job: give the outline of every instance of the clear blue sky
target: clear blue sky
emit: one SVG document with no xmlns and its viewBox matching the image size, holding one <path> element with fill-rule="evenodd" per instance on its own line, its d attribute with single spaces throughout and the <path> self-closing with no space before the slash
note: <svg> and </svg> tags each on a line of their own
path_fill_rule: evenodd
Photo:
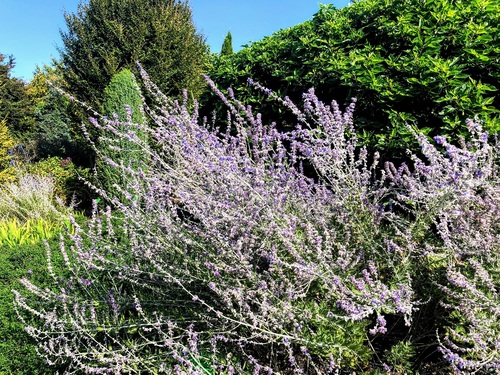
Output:
<svg viewBox="0 0 500 375">
<path fill-rule="evenodd" d="M 213 52 L 219 52 L 224 38 L 228 31 L 232 32 L 234 49 L 238 50 L 241 45 L 260 40 L 278 30 L 292 26 L 312 18 L 319 8 L 321 1 L 311 0 L 189 0 L 193 13 L 194 21 L 198 30 L 204 35 Z M 0 0 L 0 24 L 2 28 L 0 35 L 0 53 L 6 55 L 14 55 L 17 65 L 12 75 L 30 81 L 36 66 L 50 63 L 52 57 L 59 57 L 56 47 L 62 45 L 59 30 L 66 29 L 62 11 L 75 12 L 80 0 Z M 324 3 L 332 3 L 339 8 L 347 5 L 348 0 L 333 0 Z"/>
</svg>

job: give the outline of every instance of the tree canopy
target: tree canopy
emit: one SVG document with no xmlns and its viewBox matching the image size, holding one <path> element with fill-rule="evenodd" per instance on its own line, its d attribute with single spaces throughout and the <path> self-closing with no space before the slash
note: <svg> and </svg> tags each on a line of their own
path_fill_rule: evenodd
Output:
<svg viewBox="0 0 500 375">
<path fill-rule="evenodd" d="M 64 77 L 69 92 L 78 97 L 99 107 L 102 103 L 104 89 L 114 75 L 124 68 L 135 70 L 135 63 L 139 61 L 163 91 L 168 95 L 177 96 L 186 88 L 196 96 L 203 86 L 201 74 L 208 55 L 208 48 L 202 35 L 197 32 L 193 23 L 191 10 L 187 2 L 172 0 L 91 0 L 79 4 L 77 14 L 66 13 L 65 18 L 68 28 L 68 32 L 61 32 L 63 43 L 61 50 Z"/>
</svg>

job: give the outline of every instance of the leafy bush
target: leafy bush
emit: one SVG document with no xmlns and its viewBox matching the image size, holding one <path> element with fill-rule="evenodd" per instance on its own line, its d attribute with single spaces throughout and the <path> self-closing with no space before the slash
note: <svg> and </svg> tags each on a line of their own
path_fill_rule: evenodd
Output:
<svg viewBox="0 0 500 375">
<path fill-rule="evenodd" d="M 43 107 L 39 107 L 35 113 L 36 125 L 33 137 L 35 144 L 36 156 L 40 159 L 55 157 L 65 158 L 70 156 L 84 163 L 88 157 L 81 154 L 88 150 L 82 136 L 80 140 L 72 126 L 72 122 L 76 121 L 71 117 L 70 104 L 67 99 L 52 88 L 50 88 L 45 100 Z"/>
<path fill-rule="evenodd" d="M 80 121 L 76 116 L 80 108 L 55 88 L 65 86 L 62 77 L 62 68 L 56 60 L 50 66 L 45 64 L 43 68 L 37 68 L 27 88 L 28 93 L 31 99 L 35 104 L 34 112 L 35 126 L 29 140 L 34 146 L 36 160 L 54 157 L 66 158 L 70 156 L 77 165 L 90 165 L 92 158 L 92 153 L 85 138 L 80 133 L 79 125 Z"/>
<path fill-rule="evenodd" d="M 0 121 L 0 183 L 4 184 L 3 183 L 15 180 L 15 176 L 14 169 L 10 163 L 12 159 L 12 154 L 11 156 L 10 151 L 14 148 L 15 144 L 14 138 L 10 135 L 7 127 L 5 121 Z"/>
<path fill-rule="evenodd" d="M 67 204 L 90 201 L 92 194 L 90 190 L 81 179 L 91 179 L 90 171 L 88 169 L 79 167 L 74 164 L 71 158 L 50 157 L 24 167 L 26 173 L 38 176 L 51 178 L 53 183 L 53 193 L 60 199 Z"/>
<path fill-rule="evenodd" d="M 319 101 L 312 90 L 304 95 L 303 113 L 287 99 L 281 100 L 297 117 L 300 125 L 285 134 L 263 124 L 262 119 L 233 98 L 234 107 L 215 87 L 211 87 L 232 111 L 231 131 L 221 135 L 214 132 L 183 104 L 169 101 L 145 76 L 145 84 L 162 107 L 150 113 L 156 125 L 149 131 L 154 147 L 131 137 L 151 158 L 152 168 L 134 170 L 110 160 L 129 182 L 122 190 L 123 202 L 112 192 L 103 192 L 118 210 L 99 211 L 95 203 L 93 215 L 86 228 L 76 227 L 71 248 L 50 249 L 49 259 L 60 253 L 72 277 L 63 278 L 49 266 L 53 284 L 51 292 L 25 278 L 23 293 L 16 292 L 16 304 L 31 336 L 35 338 L 49 363 L 67 363 L 69 370 L 89 372 L 244 373 L 332 373 L 338 370 L 373 373 L 383 366 L 405 371 L 413 357 L 421 354 L 420 343 L 411 338 L 431 321 L 434 340 L 431 344 L 455 370 L 492 370 L 500 368 L 498 348 L 498 271 L 499 247 L 498 144 L 492 147 L 477 123 L 468 122 L 472 141 L 458 149 L 442 137 L 435 139 L 448 152 L 445 156 L 422 135 L 418 136 L 427 164 L 413 155 L 413 173 L 407 165 L 397 168 L 389 162 L 381 172 L 377 167 L 377 154 L 369 165 L 366 148 L 359 149 L 353 122 L 354 102 L 342 113 L 334 102 L 330 107 Z M 443 315 L 437 320 L 421 318 L 419 311 L 428 312 L 427 306 L 438 306 L 442 300 Z M 125 137 L 113 121 L 104 119 L 104 124 L 93 123 Z M 304 163 L 308 163 L 318 172 L 316 181 L 303 174 Z M 38 321 L 27 322 L 30 312 Z"/>
<path fill-rule="evenodd" d="M 487 130 L 496 131 L 500 129 L 499 113 L 500 101 L 498 94 L 500 73 L 499 50 L 500 3 L 494 1 L 398 0 L 359 0 L 342 9 L 336 9 L 331 5 L 323 5 L 312 20 L 279 32 L 251 45 L 230 57 L 221 58 L 209 74 L 220 87 L 232 87 L 239 99 L 250 105 L 270 120 L 290 126 L 295 124 L 293 116 L 287 116 L 281 108 L 261 94 L 256 94 L 246 82 L 249 77 L 276 92 L 281 97 L 287 96 L 298 102 L 302 93 L 313 87 L 320 98 L 329 101 L 333 99 L 342 105 L 347 105 L 353 96 L 359 100 L 355 118 L 357 129 L 363 140 L 387 152 L 389 161 L 396 155 L 401 156 L 407 147 L 416 145 L 407 122 L 427 135 L 467 136 L 465 120 L 479 115 Z M 207 115 L 214 108 L 220 108 L 216 97 L 209 92 L 205 106 Z"/>
</svg>

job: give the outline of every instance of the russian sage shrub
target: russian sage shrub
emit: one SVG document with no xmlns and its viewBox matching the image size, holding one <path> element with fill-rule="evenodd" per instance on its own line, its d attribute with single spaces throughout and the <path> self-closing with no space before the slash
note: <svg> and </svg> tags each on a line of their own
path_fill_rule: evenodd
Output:
<svg viewBox="0 0 500 375">
<path fill-rule="evenodd" d="M 420 228 L 414 231 L 414 241 L 420 241 L 418 256 L 427 269 L 433 271 L 429 276 L 430 280 L 439 290 L 436 294 L 441 296 L 441 304 L 449 313 L 438 331 L 439 350 L 455 371 L 486 371 L 495 372 L 500 370 L 500 183 L 498 164 L 499 146 L 498 140 L 488 144 L 488 132 L 484 131 L 478 121 L 468 120 L 467 126 L 471 135 L 471 141 L 466 143 L 462 138 L 459 148 L 444 136 L 434 137 L 443 154 L 423 136 L 417 136 L 427 163 L 413 156 L 414 171 L 411 175 L 402 168 L 398 171 L 391 165 L 387 170 L 394 185 L 402 189 L 397 191 L 397 200 L 406 206 L 415 216 L 412 226 Z M 431 229 L 433 234 L 422 241 L 423 231 Z"/>
<path fill-rule="evenodd" d="M 295 373 L 328 374 L 338 371 L 374 371 L 380 357 L 372 343 L 378 337 L 391 335 L 387 317 L 400 318 L 409 329 L 415 312 L 428 296 L 415 296 L 412 276 L 424 257 L 418 235 L 437 215 L 410 214 L 413 206 L 408 191 L 417 183 L 431 191 L 439 187 L 421 176 L 425 168 L 417 162 L 417 172 L 389 166 L 382 173 L 377 167 L 377 156 L 369 159 L 365 149 L 358 149 L 352 121 L 354 102 L 342 113 L 335 102 L 328 106 L 317 99 L 312 90 L 305 94 L 302 113 L 287 98 L 279 100 L 297 116 L 298 126 L 288 133 L 277 132 L 275 124 L 265 126 L 261 118 L 236 100 L 230 90 L 228 99 L 211 83 L 212 88 L 229 108 L 227 133 L 220 134 L 186 105 L 166 98 L 141 70 L 144 82 L 158 106 L 146 109 L 154 125 L 140 130 L 147 132 L 152 147 L 105 118 L 91 120 L 94 125 L 136 142 L 148 157 L 148 167 L 133 169 L 121 162 L 103 158 L 128 180 L 119 193 L 100 191 L 116 209 L 94 207 L 92 218 L 84 229 L 75 224 L 76 231 L 69 235 L 74 245 L 49 250 L 49 270 L 55 286 L 48 291 L 23 278 L 24 292 L 16 292 L 16 306 L 29 334 L 37 340 L 40 352 L 50 364 L 64 362 L 68 369 L 90 373 L 170 373 L 174 374 Z M 72 276 L 64 279 L 51 270 L 50 259 L 54 251 L 60 251 Z M 458 351 L 448 341 L 441 346 L 446 358 Z M 405 214 L 390 210 L 391 199 L 398 203 Z M 434 201 L 418 201 L 422 209 L 434 208 Z M 441 284 L 434 289 L 457 299 Z M 435 163 L 432 171 L 440 176 L 442 164 Z M 34 315 L 39 324 L 30 323 L 25 315 Z M 314 179 L 303 170 L 315 168 Z M 426 197 L 423 190 L 414 200 Z"/>
</svg>

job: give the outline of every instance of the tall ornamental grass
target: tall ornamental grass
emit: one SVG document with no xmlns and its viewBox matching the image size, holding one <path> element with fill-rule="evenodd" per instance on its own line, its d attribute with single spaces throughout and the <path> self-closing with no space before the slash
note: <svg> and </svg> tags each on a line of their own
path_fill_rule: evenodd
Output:
<svg viewBox="0 0 500 375">
<path fill-rule="evenodd" d="M 433 333 L 428 346 L 456 371 L 500 368 L 498 317 L 499 255 L 498 146 L 491 146 L 477 123 L 470 122 L 472 141 L 458 148 L 439 137 L 437 147 L 418 135 L 425 161 L 413 156 L 411 165 L 378 167 L 377 157 L 358 147 L 353 121 L 354 101 L 342 113 L 336 103 L 328 105 L 319 101 L 312 90 L 304 95 L 303 113 L 286 98 L 280 101 L 298 116 L 295 130 L 282 134 L 235 99 L 230 89 L 227 98 L 212 85 L 213 89 L 228 106 L 228 131 L 222 135 L 186 103 L 171 102 L 142 73 L 145 84 L 158 105 L 146 109 L 153 126 L 142 128 L 152 145 L 145 143 L 127 127 L 105 118 L 92 119 L 91 124 L 137 143 L 148 157 L 147 167 L 134 169 L 119 160 L 104 159 L 127 179 L 127 186 L 100 193 L 111 205 L 102 209 L 96 204 L 87 227 L 76 227 L 71 246 L 48 249 L 49 270 L 53 280 L 53 289 L 43 289 L 23 278 L 24 291 L 16 291 L 16 309 L 29 334 L 37 340 L 39 352 L 50 363 L 65 363 L 69 371 L 91 373 L 246 374 L 329 374 L 340 370 L 372 373 L 378 369 L 411 369 L 422 344 L 411 340 L 422 327 Z M 52 270 L 50 258 L 60 251 L 73 277 L 62 278 Z M 425 318 L 426 306 L 440 307 L 443 313 L 439 320 Z"/>
<path fill-rule="evenodd" d="M 55 195 L 55 182 L 51 177 L 32 174 L 25 174 L 18 177 L 18 181 L 6 183 L 0 187 L 0 221 L 11 220 L 16 219 L 23 223 L 32 220 L 45 220 L 51 222 L 59 221 L 68 213 L 68 209 L 62 200 Z"/>
</svg>

